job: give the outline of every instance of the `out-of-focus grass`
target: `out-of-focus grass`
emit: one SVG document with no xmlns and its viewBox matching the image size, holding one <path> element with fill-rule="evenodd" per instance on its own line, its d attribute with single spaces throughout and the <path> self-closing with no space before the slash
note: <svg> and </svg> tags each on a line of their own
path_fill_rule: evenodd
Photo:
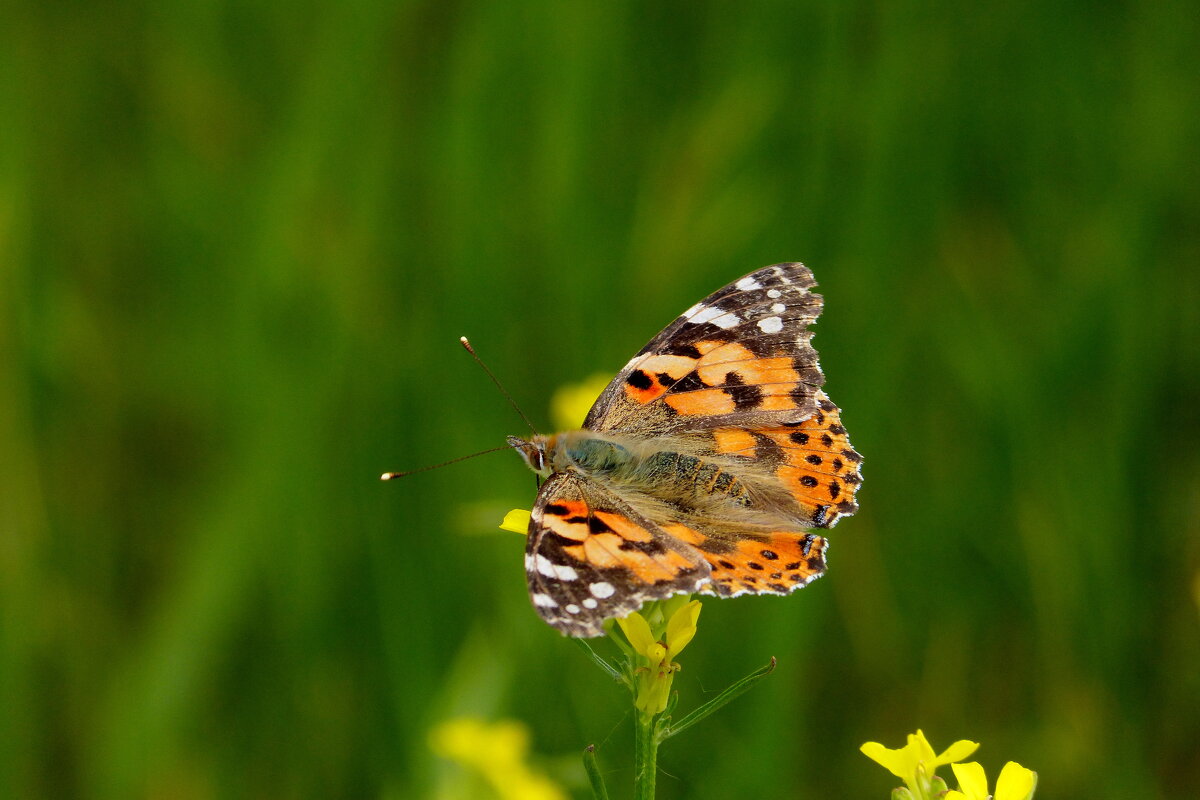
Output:
<svg viewBox="0 0 1200 800">
<path fill-rule="evenodd" d="M 553 387 L 620 364 L 672 316 L 721 283 L 768 262 L 802 259 L 814 268 L 828 300 L 816 343 L 856 446 L 866 454 L 863 512 L 834 531 L 829 577 L 794 598 L 709 602 L 680 687 L 687 705 L 775 654 L 781 666 L 766 684 L 662 754 L 664 798 L 881 796 L 880 775 L 856 750 L 867 739 L 896 742 L 919 724 L 936 739 L 976 738 L 990 770 L 1010 757 L 1041 772 L 1043 793 L 1060 798 L 1191 797 L 1200 792 L 1200 640 L 1190 588 L 1200 568 L 1196 406 L 1200 373 L 1197 17 L 1185 3 L 1101 10 L 1067 3 L 983 7 L 766 4 L 760 6 L 522 3 L 17 5 L 0 31 L 0 782 L 13 797 L 425 796 L 435 782 L 427 730 L 450 713 L 516 716 L 532 726 L 538 753 L 568 754 L 595 740 L 614 783 L 629 777 L 619 693 L 527 609 L 517 538 L 491 531 L 506 508 L 531 501 L 531 480 L 517 460 L 499 454 L 389 485 L 374 477 L 497 444 L 520 426 L 454 341 L 466 333 L 540 423 Z"/>
</svg>

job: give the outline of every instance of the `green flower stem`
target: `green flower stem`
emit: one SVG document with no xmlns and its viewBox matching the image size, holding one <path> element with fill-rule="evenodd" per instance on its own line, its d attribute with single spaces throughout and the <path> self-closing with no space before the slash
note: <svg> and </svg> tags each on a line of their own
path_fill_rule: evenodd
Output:
<svg viewBox="0 0 1200 800">
<path fill-rule="evenodd" d="M 591 744 L 585 748 L 583 756 L 584 767 L 588 777 L 594 800 L 610 800 L 602 775 L 599 770 L 595 754 L 595 745 Z"/>
<path fill-rule="evenodd" d="M 635 721 L 635 800 L 654 800 L 656 788 L 657 752 L 660 741 L 656 728 L 654 716 L 643 713 L 636 713 Z"/>
</svg>

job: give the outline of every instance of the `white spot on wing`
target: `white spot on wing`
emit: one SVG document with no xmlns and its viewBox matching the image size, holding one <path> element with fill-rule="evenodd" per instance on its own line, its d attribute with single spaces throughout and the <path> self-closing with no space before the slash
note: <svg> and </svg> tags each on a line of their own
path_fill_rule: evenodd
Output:
<svg viewBox="0 0 1200 800">
<path fill-rule="evenodd" d="M 767 296 L 772 299 L 776 299 L 782 296 L 782 294 L 779 290 L 775 289 L 771 289 L 767 291 Z"/>
<path fill-rule="evenodd" d="M 786 306 L 781 303 L 774 303 L 771 308 L 772 312 L 777 313 L 782 313 L 786 310 Z"/>
<path fill-rule="evenodd" d="M 556 607 L 558 604 L 553 598 L 548 595 L 540 593 L 532 594 L 532 600 L 534 605 L 539 607 L 548 608 Z"/>
<path fill-rule="evenodd" d="M 566 611 L 571 614 L 578 614 L 580 611 L 580 607 L 573 603 L 564 606 Z"/>
<path fill-rule="evenodd" d="M 752 277 L 747 276 L 738 281 L 735 285 L 737 289 L 744 291 L 748 291 L 762 288 L 760 283 Z"/>
<path fill-rule="evenodd" d="M 681 316 L 685 318 L 690 318 L 699 311 L 704 308 L 703 303 L 697 303 L 687 310 Z"/>
<path fill-rule="evenodd" d="M 723 315 L 725 312 L 717 306 L 707 307 L 701 305 L 696 306 L 685 315 L 691 323 L 698 324 L 702 324 L 710 321 L 714 318 Z"/>
<path fill-rule="evenodd" d="M 557 565 L 553 563 L 548 559 L 540 554 L 535 554 L 534 559 L 534 565 L 539 573 L 546 577 L 555 578 L 564 581 L 571 581 L 576 580 L 578 576 L 576 571 L 572 567 L 564 565 Z"/>
<path fill-rule="evenodd" d="M 596 600 L 592 598 L 585 598 L 582 602 L 583 607 L 589 609 L 593 609 L 597 608 L 598 604 Z"/>
<path fill-rule="evenodd" d="M 737 326 L 741 322 L 740 318 L 731 312 L 727 312 L 711 320 L 711 323 L 723 329 L 729 329 Z"/>
<path fill-rule="evenodd" d="M 590 592 L 596 597 L 603 599 L 610 597 L 615 593 L 615 589 L 609 582 L 596 582 L 589 585 Z"/>
<path fill-rule="evenodd" d="M 737 326 L 742 321 L 739 317 L 716 306 L 702 307 L 688 318 L 688 322 L 695 324 L 711 323 L 724 329 L 728 329 Z"/>
<path fill-rule="evenodd" d="M 760 329 L 765 333 L 776 333 L 783 329 L 783 323 L 780 317 L 776 316 L 772 316 L 759 320 L 757 324 Z"/>
</svg>

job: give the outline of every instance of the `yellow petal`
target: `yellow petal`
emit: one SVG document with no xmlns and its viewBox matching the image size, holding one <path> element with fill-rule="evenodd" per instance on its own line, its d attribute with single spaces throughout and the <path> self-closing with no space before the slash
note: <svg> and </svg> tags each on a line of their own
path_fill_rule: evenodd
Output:
<svg viewBox="0 0 1200 800">
<path fill-rule="evenodd" d="M 701 610 L 701 604 L 699 600 L 693 600 L 677 610 L 671 617 L 667 625 L 666 634 L 666 641 L 668 650 L 672 657 L 678 655 L 696 635 L 698 617 Z"/>
<path fill-rule="evenodd" d="M 673 679 L 673 674 L 661 675 L 654 674 L 648 676 L 641 686 L 635 704 L 640 710 L 652 715 L 660 713 L 665 709 L 668 700 Z"/>
<path fill-rule="evenodd" d="M 888 770 L 895 776 L 907 781 L 911 780 L 916 767 L 916 759 L 908 746 L 901 749 L 890 749 L 877 742 L 867 742 L 860 747 L 860 751 L 865 755 Z"/>
<path fill-rule="evenodd" d="M 959 788 L 971 800 L 986 800 L 988 793 L 986 776 L 983 768 L 977 761 L 963 764 L 957 763 L 950 765 L 958 782 Z"/>
<path fill-rule="evenodd" d="M 911 752 L 915 761 L 923 761 L 932 769 L 936 758 L 936 754 L 926 738 L 922 730 L 918 729 L 915 734 L 908 734 L 906 749 Z"/>
<path fill-rule="evenodd" d="M 961 792 L 956 790 L 950 790 L 943 795 L 943 800 L 972 800 L 969 798 Z"/>
<path fill-rule="evenodd" d="M 635 650 L 646 657 L 650 658 L 650 648 L 657 644 L 645 619 L 638 612 L 633 612 L 626 617 L 616 620 L 626 638 Z"/>
<path fill-rule="evenodd" d="M 526 535 L 529 529 L 531 512 L 524 509 L 513 509 L 506 513 L 502 522 L 499 527 L 504 530 L 510 531 L 519 534 Z"/>
<path fill-rule="evenodd" d="M 1025 800 L 1031 796 L 1036 786 L 1036 773 L 1015 762 L 1010 761 L 1004 766 L 999 777 L 996 789 L 995 800 Z"/>
<path fill-rule="evenodd" d="M 941 765 L 959 762 L 971 755 L 979 747 L 978 743 L 967 740 L 959 740 L 954 743 L 939 755 L 936 758 L 930 765 L 931 770 Z"/>
</svg>

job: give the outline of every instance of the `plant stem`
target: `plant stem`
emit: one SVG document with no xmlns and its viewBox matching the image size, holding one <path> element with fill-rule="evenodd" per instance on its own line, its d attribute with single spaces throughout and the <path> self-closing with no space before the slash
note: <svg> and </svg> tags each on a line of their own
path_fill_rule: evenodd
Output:
<svg viewBox="0 0 1200 800">
<path fill-rule="evenodd" d="M 585 750 L 583 756 L 584 767 L 590 783 L 594 800 L 609 800 L 609 796 L 601 773 L 598 766 L 595 754 L 595 746 L 589 744 Z"/>
<path fill-rule="evenodd" d="M 635 715 L 635 800 L 654 800 L 656 791 L 657 755 L 659 741 L 653 716 L 640 712 Z"/>
</svg>

